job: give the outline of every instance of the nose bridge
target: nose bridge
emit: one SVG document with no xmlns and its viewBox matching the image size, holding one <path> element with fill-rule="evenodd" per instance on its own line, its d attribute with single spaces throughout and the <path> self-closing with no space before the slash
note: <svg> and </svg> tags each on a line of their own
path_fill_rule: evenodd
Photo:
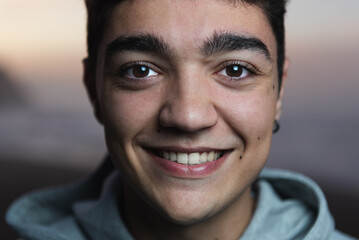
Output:
<svg viewBox="0 0 359 240">
<path fill-rule="evenodd" d="M 195 74 L 188 73 L 177 76 L 170 86 L 168 92 L 166 101 L 161 110 L 160 117 L 160 124 L 164 127 L 170 127 L 179 129 L 183 131 L 192 132 L 211 127 L 217 123 L 217 114 L 212 99 L 210 89 L 206 80 Z"/>
</svg>

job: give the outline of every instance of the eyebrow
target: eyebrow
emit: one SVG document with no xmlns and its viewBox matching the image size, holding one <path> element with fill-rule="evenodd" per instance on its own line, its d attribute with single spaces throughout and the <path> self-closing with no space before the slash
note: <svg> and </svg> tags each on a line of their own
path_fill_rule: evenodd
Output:
<svg viewBox="0 0 359 240">
<path fill-rule="evenodd" d="M 221 52 L 225 52 L 239 50 L 245 50 L 256 51 L 262 54 L 266 57 L 268 61 L 272 61 L 272 58 L 270 52 L 265 44 L 259 39 L 254 37 L 250 37 L 243 35 L 238 35 L 233 33 L 229 33 L 214 33 L 212 37 L 207 40 L 201 49 L 202 54 L 209 56 Z"/>
<path fill-rule="evenodd" d="M 272 61 L 271 55 L 267 47 L 260 39 L 243 35 L 237 35 L 239 34 L 224 32 L 226 33 L 214 33 L 213 36 L 206 40 L 200 50 L 203 55 L 208 56 L 221 52 L 245 50 L 255 51 L 264 55 L 268 61 Z M 150 34 L 141 35 L 121 36 L 117 38 L 106 47 L 105 56 L 105 62 L 118 53 L 125 51 L 129 51 L 148 52 L 168 57 L 173 55 L 173 52 L 166 42 L 157 36 Z"/>
<path fill-rule="evenodd" d="M 105 60 L 110 58 L 117 53 L 125 51 L 149 52 L 165 56 L 171 56 L 172 52 L 169 47 L 162 39 L 150 34 L 145 35 L 125 36 L 121 36 L 117 38 L 113 41 L 107 46 L 105 56 Z"/>
</svg>

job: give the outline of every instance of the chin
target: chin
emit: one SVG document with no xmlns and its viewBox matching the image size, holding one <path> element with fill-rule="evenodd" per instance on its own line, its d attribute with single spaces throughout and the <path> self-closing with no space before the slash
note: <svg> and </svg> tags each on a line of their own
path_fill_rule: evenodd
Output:
<svg viewBox="0 0 359 240">
<path fill-rule="evenodd" d="M 208 214 L 204 213 L 200 214 L 199 213 L 195 214 L 193 212 L 191 213 L 186 214 L 182 212 L 181 213 L 167 214 L 169 213 L 162 214 L 166 219 L 167 220 L 174 224 L 184 226 L 194 225 L 202 222 L 210 218 L 211 214 L 207 213 Z"/>
<path fill-rule="evenodd" d="M 200 205 L 190 204 L 183 204 L 180 206 L 170 206 L 168 205 L 164 208 L 157 208 L 157 212 L 163 217 L 174 224 L 179 225 L 186 226 L 195 224 L 200 223 L 206 220 L 215 214 L 215 209 L 213 209 L 209 203 L 198 204 Z M 200 199 L 196 201 L 201 202 Z"/>
</svg>

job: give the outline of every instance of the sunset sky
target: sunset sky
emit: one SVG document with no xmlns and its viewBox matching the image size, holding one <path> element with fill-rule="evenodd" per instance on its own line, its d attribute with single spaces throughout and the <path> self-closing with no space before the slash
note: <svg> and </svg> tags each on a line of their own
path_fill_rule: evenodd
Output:
<svg viewBox="0 0 359 240">
<path fill-rule="evenodd" d="M 23 81 L 32 81 L 53 79 L 57 76 L 71 80 L 78 78 L 81 68 L 80 59 L 85 53 L 85 23 L 86 17 L 83 2 L 78 0 L 45 0 L 23 1 L 0 0 L 0 64 L 11 70 L 17 77 Z"/>
</svg>

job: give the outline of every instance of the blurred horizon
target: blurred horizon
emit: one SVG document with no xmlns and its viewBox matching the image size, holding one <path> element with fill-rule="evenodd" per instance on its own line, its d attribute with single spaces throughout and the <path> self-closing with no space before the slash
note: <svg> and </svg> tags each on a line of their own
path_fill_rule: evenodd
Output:
<svg viewBox="0 0 359 240">
<path fill-rule="evenodd" d="M 32 161 L 37 164 L 60 164 L 75 168 L 92 169 L 100 160 L 106 150 L 101 127 L 92 116 L 92 111 L 82 84 L 82 58 L 86 56 L 86 13 L 83 1 L 65 0 L 61 1 L 49 0 L 22 1 L 20 6 L 18 1 L 2 0 L 0 4 L 0 69 L 7 73 L 26 100 L 26 104 L 4 106 L 0 104 L 0 160 L 13 159 Z M 269 166 L 283 167 L 332 180 L 337 176 L 345 182 L 350 182 L 359 166 L 356 156 L 356 149 L 359 145 L 357 138 L 359 126 L 359 80 L 359 51 L 357 45 L 359 41 L 358 18 L 359 1 L 353 0 L 336 1 L 332 0 L 290 0 L 286 20 L 287 36 L 287 54 L 291 60 L 291 67 L 286 85 L 281 131 L 273 137 L 273 145 Z"/>
</svg>

